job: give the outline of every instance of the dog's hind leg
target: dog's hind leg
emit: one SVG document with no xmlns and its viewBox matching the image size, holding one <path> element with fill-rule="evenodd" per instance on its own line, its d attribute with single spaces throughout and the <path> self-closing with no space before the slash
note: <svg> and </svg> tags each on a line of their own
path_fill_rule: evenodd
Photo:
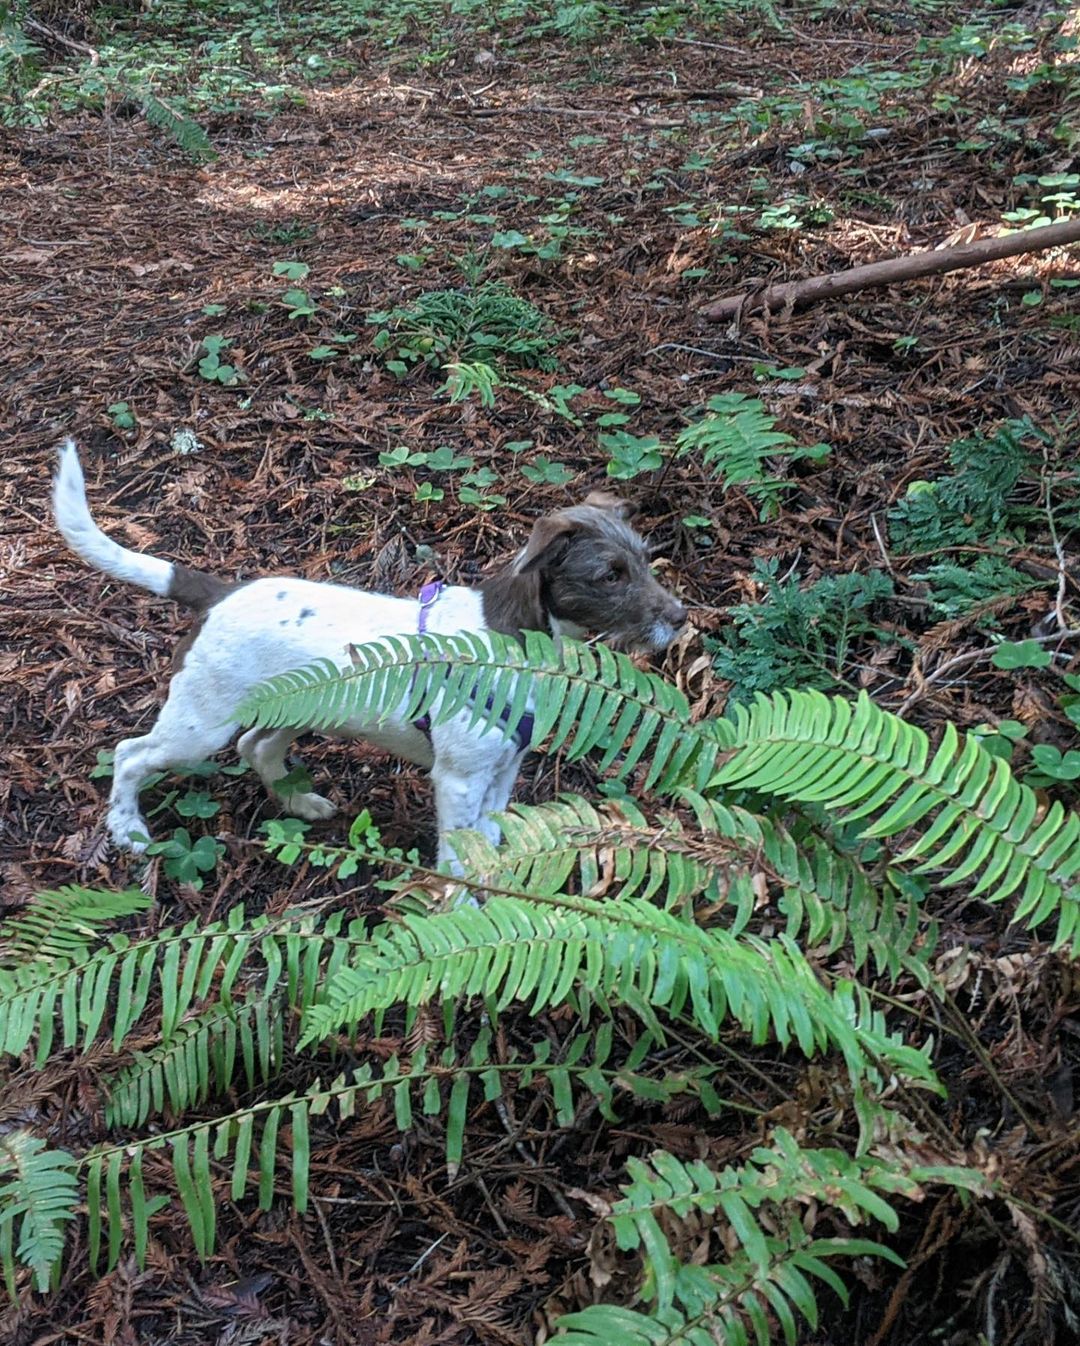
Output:
<svg viewBox="0 0 1080 1346">
<path fill-rule="evenodd" d="M 148 735 L 121 741 L 115 749 L 112 788 L 108 813 L 108 830 L 117 847 L 141 852 L 147 844 L 132 837 L 149 835 L 147 825 L 139 810 L 138 797 L 142 784 L 151 773 L 202 760 L 215 754 L 228 742 L 235 730 L 234 724 L 187 725 L 185 733 L 177 733 L 163 715 Z"/>
<path fill-rule="evenodd" d="M 279 790 L 278 783 L 290 773 L 284 757 L 292 741 L 301 730 L 290 727 L 275 729 L 256 727 L 245 732 L 238 741 L 237 750 L 241 757 L 250 764 L 259 776 L 271 797 L 279 801 L 284 809 L 292 815 L 308 820 L 329 819 L 336 811 L 336 807 L 331 801 L 314 792 Z"/>
</svg>

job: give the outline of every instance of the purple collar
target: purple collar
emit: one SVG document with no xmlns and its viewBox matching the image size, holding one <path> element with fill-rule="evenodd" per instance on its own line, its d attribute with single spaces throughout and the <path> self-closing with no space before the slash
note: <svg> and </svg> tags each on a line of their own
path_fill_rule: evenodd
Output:
<svg viewBox="0 0 1080 1346">
<path fill-rule="evenodd" d="M 419 596 L 420 610 L 418 620 L 418 632 L 422 634 L 426 633 L 429 613 L 442 594 L 444 587 L 443 582 L 437 580 L 425 584 L 420 591 Z"/>
<path fill-rule="evenodd" d="M 420 591 L 418 598 L 420 606 L 417 629 L 419 634 L 426 634 L 429 614 L 431 610 L 438 601 L 445 587 L 444 582 L 436 580 L 425 584 Z M 529 710 L 524 713 L 516 726 L 511 729 L 509 722 L 509 706 L 499 716 L 509 735 L 516 742 L 519 749 L 524 750 L 530 746 L 534 725 L 534 716 Z M 414 722 L 414 726 L 430 737 L 431 727 L 430 716 L 426 715 Z M 489 697 L 485 705 L 490 708 L 492 698 Z"/>
</svg>

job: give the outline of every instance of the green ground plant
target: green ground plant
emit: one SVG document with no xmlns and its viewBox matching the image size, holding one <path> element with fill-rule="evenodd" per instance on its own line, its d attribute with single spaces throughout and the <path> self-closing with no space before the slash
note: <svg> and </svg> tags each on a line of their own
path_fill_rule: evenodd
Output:
<svg viewBox="0 0 1080 1346">
<path fill-rule="evenodd" d="M 460 289 L 429 291 L 407 304 L 369 314 L 367 322 L 377 328 L 373 344 L 391 370 L 401 376 L 414 366 L 481 363 L 497 369 L 530 368 L 552 371 L 558 367 L 555 351 L 566 334 L 559 332 L 552 321 L 529 301 L 519 297 L 502 284 L 494 281 Z"/>
<path fill-rule="evenodd" d="M 934 481 L 915 481 L 888 515 L 889 541 L 900 555 L 936 553 L 950 548 L 973 545 L 990 546 L 1008 536 L 1011 528 L 1030 517 L 1030 510 L 1021 515 L 1014 494 L 1023 477 L 1037 471 L 1040 460 L 1031 444 L 1042 438 L 1028 420 L 1003 423 L 992 435 L 966 438 L 947 446 L 946 456 L 952 472 Z"/>
<path fill-rule="evenodd" d="M 990 633 L 997 628 L 1004 600 L 1017 599 L 1052 582 L 1017 569 L 1006 557 L 1017 545 L 1049 531 L 1054 535 L 1077 526 L 1080 477 L 1068 454 L 1055 463 L 1050 436 L 1023 419 L 949 444 L 945 456 L 949 470 L 936 480 L 915 480 L 887 516 L 890 548 L 898 556 L 943 558 L 910 573 L 910 581 L 924 586 L 927 622 L 973 620 Z M 731 697 L 738 701 L 785 686 L 828 688 L 849 682 L 849 661 L 860 643 L 894 641 L 874 620 L 895 593 L 894 581 L 882 570 L 824 578 L 802 588 L 796 575 L 780 576 L 776 559 L 756 562 L 753 577 L 761 592 L 760 600 L 728 609 L 733 625 L 708 642 L 718 674 L 732 683 Z M 759 403 L 750 402 L 748 413 L 737 409 L 749 400 L 736 397 L 736 418 L 749 422 L 753 431 L 740 437 L 734 461 L 738 475 L 760 474 L 774 435 Z M 791 483 L 767 477 L 744 487 L 772 506 L 776 491 L 790 488 Z M 697 447 L 695 426 L 679 438 L 689 451 Z M 799 452 L 812 458 L 827 446 L 816 446 Z M 703 422 L 707 442 L 715 434 L 707 417 Z M 724 452 L 731 453 L 728 441 L 720 440 Z"/>
<path fill-rule="evenodd" d="M 227 388 L 246 380 L 246 375 L 234 365 L 222 359 L 222 354 L 233 343 L 233 339 L 219 334 L 214 334 L 204 338 L 202 342 L 203 353 L 198 362 L 198 371 L 202 378 L 212 383 L 216 382 Z"/>
<path fill-rule="evenodd" d="M 218 773 L 234 777 L 245 774 L 249 768 L 243 762 L 223 767 L 206 759 L 169 773 L 155 772 L 143 783 L 143 790 L 154 790 L 169 779 L 191 780 L 196 782 L 184 789 L 174 785 L 162 792 L 148 811 L 148 817 L 159 817 L 170 810 L 184 820 L 205 820 L 215 817 L 222 807 L 204 786 L 208 779 Z M 225 849 L 207 835 L 192 839 L 187 827 L 174 828 L 170 838 L 150 843 L 148 854 L 164 856 L 163 867 L 168 876 L 199 890 L 203 885 L 203 876 L 213 871 Z M 113 752 L 99 750 L 97 763 L 90 773 L 91 779 L 109 779 L 113 772 Z"/>
<path fill-rule="evenodd" d="M 709 398 L 703 416 L 678 434 L 675 453 L 681 457 L 692 456 L 717 474 L 726 490 L 738 485 L 759 505 L 762 519 L 774 517 L 781 497 L 793 488 L 793 483 L 784 475 L 799 461 L 820 462 L 831 452 L 830 446 L 823 443 L 800 447 L 791 435 L 777 430 L 775 420 L 760 401 L 740 393 L 725 393 Z"/>
<path fill-rule="evenodd" d="M 874 610 L 894 594 L 893 580 L 881 570 L 825 577 L 803 588 L 796 572 L 780 576 L 778 560 L 756 561 L 753 578 L 761 593 L 757 600 L 728 609 L 731 622 L 719 636 L 706 639 L 717 674 L 731 683 L 730 696 L 734 702 L 748 702 L 754 695 L 789 686 L 831 689 L 848 683 L 853 646 L 860 640 L 887 638 L 873 620 Z"/>
<path fill-rule="evenodd" d="M 693 460 L 712 473 L 727 490 L 737 486 L 759 505 L 762 520 L 775 517 L 781 499 L 797 485 L 786 474 L 798 461 L 820 462 L 830 453 L 830 446 L 822 443 L 801 447 L 791 435 L 776 429 L 776 420 L 759 400 L 740 393 L 717 394 L 708 400 L 703 414 L 677 434 L 673 445 L 666 445 L 656 434 L 636 435 L 626 428 L 632 423 L 639 396 L 627 389 L 612 389 L 604 395 L 629 410 L 612 410 L 597 417 L 595 423 L 600 430 L 598 443 L 608 457 L 607 474 L 618 481 L 628 480 L 662 467 L 667 456 Z"/>
<path fill-rule="evenodd" d="M 345 880 L 374 862 L 397 874 L 394 919 L 374 927 L 310 907 L 271 918 L 233 909 L 220 918 L 129 937 L 124 923 L 148 907 L 147 895 L 66 889 L 42 895 L 5 927 L 0 979 L 0 1051 L 45 1065 L 55 1051 L 93 1053 L 114 1139 L 87 1149 L 57 1147 L 23 1126 L 0 1139 L 0 1262 L 11 1297 L 29 1275 L 39 1292 L 56 1286 L 69 1227 L 84 1223 L 86 1254 L 97 1268 L 113 1267 L 127 1249 L 143 1265 L 155 1223 L 177 1202 L 202 1258 L 214 1251 L 221 1200 L 271 1206 L 281 1196 L 280 1165 L 298 1212 L 311 1201 L 311 1128 L 387 1099 L 399 1126 L 442 1124 L 451 1173 L 469 1159 L 469 1112 L 510 1085 L 544 1091 L 563 1126 L 589 1098 L 609 1124 L 630 1107 L 679 1097 L 703 1118 L 724 1113 L 722 1039 L 814 1062 L 832 1078 L 827 1135 L 763 1120 L 764 1142 L 741 1162 L 714 1167 L 658 1151 L 628 1164 L 627 1182 L 609 1217 L 620 1246 L 642 1258 L 636 1304 L 592 1306 L 559 1322 L 555 1340 L 616 1346 L 682 1341 L 767 1342 L 770 1314 L 790 1341 L 820 1314 L 816 1281 L 846 1294 L 833 1262 L 869 1255 L 897 1258 L 875 1235 L 896 1228 L 898 1203 L 940 1183 L 988 1197 L 1008 1195 L 1008 1174 L 992 1180 L 938 1152 L 905 1109 L 911 1090 L 942 1094 L 929 1047 L 910 1045 L 867 992 L 875 979 L 914 978 L 933 993 L 933 893 L 966 882 L 989 903 L 1017 897 L 1013 919 L 1055 929 L 1055 945 L 1080 950 L 1080 819 L 1055 805 L 1048 811 L 977 738 L 949 730 L 935 751 L 924 734 L 861 697 L 853 703 L 812 692 L 787 692 L 694 724 L 681 691 L 603 648 L 529 634 L 523 647 L 505 637 L 410 637 L 357 648 L 348 674 L 322 664 L 270 681 L 251 695 L 242 718 L 259 724 L 325 724 L 390 704 L 439 718 L 463 709 L 494 726 L 535 696 L 536 735 L 573 758 L 592 752 L 637 794 L 598 806 L 576 796 L 509 812 L 501 848 L 474 832 L 455 836 L 467 903 L 433 911 L 414 885 L 428 874 L 417 856 L 384 848 L 365 813 L 340 847 L 311 841 L 298 819 L 267 824 L 268 847 L 284 865 L 302 862 Z M 342 1062 L 333 1044 L 394 1011 L 410 1022 L 426 1005 L 440 1008 L 444 1033 L 420 1035 L 407 1055 Z M 562 1011 L 559 1045 L 546 1033 L 510 1036 L 493 1052 L 502 1018 Z M 803 1220 L 807 1202 L 828 1215 L 834 1237 L 809 1238 Z M 715 1230 L 719 1259 L 694 1257 L 705 1229 Z M 183 1120 L 215 1096 L 226 1104 L 213 1120 Z M 758 928 L 765 898 L 784 916 Z M 687 1059 L 664 1050 L 672 1041 L 693 1049 Z M 825 974 L 835 954 L 847 975 Z"/>
<path fill-rule="evenodd" d="M 927 596 L 931 614 L 943 620 L 954 620 L 981 610 L 981 625 L 991 629 L 998 624 L 993 612 L 985 610 L 1004 597 L 1017 597 L 1040 587 L 1040 581 L 1022 573 L 998 555 L 976 555 L 967 565 L 954 561 L 942 561 L 911 577 L 927 584 Z"/>
</svg>

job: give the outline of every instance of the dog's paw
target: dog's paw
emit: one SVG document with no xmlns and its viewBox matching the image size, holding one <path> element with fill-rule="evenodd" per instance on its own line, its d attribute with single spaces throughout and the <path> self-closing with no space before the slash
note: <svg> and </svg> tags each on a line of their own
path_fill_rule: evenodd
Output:
<svg viewBox="0 0 1080 1346">
<path fill-rule="evenodd" d="M 293 794 L 286 802 L 286 808 L 292 815 L 305 820 L 316 821 L 331 818 L 337 811 L 336 806 L 329 800 L 314 792 L 301 794 Z"/>
<path fill-rule="evenodd" d="M 149 842 L 148 828 L 145 822 L 138 814 L 110 815 L 108 821 L 108 833 L 117 851 L 138 855 L 145 851 Z"/>
</svg>

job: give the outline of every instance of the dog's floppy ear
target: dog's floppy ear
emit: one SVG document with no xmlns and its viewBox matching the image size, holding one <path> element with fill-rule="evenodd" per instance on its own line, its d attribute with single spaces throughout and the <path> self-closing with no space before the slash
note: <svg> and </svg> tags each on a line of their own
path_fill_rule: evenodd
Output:
<svg viewBox="0 0 1080 1346">
<path fill-rule="evenodd" d="M 589 492 L 584 501 L 584 505 L 596 508 L 610 510 L 616 513 L 624 519 L 631 517 L 636 511 L 632 504 L 607 491 L 598 489 Z"/>
<path fill-rule="evenodd" d="M 573 534 L 580 526 L 577 522 L 559 511 L 540 518 L 535 524 L 528 543 L 514 564 L 514 571 L 519 574 L 526 574 L 539 566 L 553 563 L 566 549 Z"/>
</svg>

